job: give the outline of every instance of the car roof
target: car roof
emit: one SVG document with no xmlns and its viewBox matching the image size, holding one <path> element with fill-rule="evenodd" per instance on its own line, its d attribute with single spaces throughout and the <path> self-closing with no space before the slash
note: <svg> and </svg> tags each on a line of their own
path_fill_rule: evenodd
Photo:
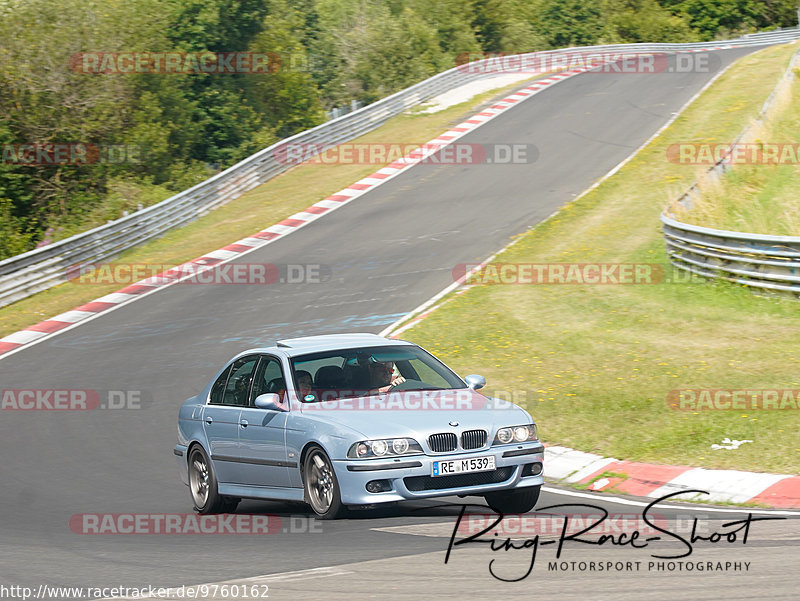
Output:
<svg viewBox="0 0 800 601">
<path fill-rule="evenodd" d="M 291 357 L 302 355 L 315 352 L 353 348 L 383 346 L 399 346 L 412 344 L 405 341 L 385 338 L 374 334 L 366 333 L 349 333 L 345 334 L 338 334 L 311 336 L 280 340 L 274 346 L 247 350 L 244 354 L 259 352 L 281 353 Z"/>
</svg>

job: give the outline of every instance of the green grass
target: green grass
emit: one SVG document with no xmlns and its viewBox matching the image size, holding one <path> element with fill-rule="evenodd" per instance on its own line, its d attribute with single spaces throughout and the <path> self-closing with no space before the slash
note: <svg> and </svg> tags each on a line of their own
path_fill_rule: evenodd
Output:
<svg viewBox="0 0 800 601">
<path fill-rule="evenodd" d="M 683 210 L 677 206 L 676 215 L 681 221 L 714 228 L 766 234 L 800 236 L 800 168 L 795 151 L 788 158 L 788 164 L 774 165 L 764 164 L 738 165 L 719 181 L 706 181 L 702 187 L 702 196 L 695 201 L 691 210 Z M 800 77 L 795 76 L 788 95 L 779 103 L 765 126 L 758 126 L 753 135 L 747 137 L 747 143 L 789 144 L 796 145 L 800 142 Z"/>
<path fill-rule="evenodd" d="M 794 299 L 757 297 L 745 288 L 723 283 L 669 281 L 650 285 L 479 285 L 455 297 L 401 337 L 427 347 L 460 373 L 483 373 L 492 389 L 520 402 L 535 416 L 544 440 L 578 449 L 631 460 L 796 474 L 800 465 L 799 417 L 797 411 L 747 413 L 739 411 L 680 412 L 668 407 L 667 396 L 672 389 L 694 388 L 749 389 L 800 388 L 800 351 L 796 332 L 800 331 L 800 306 Z M 497 262 L 546 263 L 578 262 L 667 263 L 658 217 L 667 200 L 686 188 L 702 171 L 667 161 L 666 148 L 685 140 L 714 142 L 733 139 L 756 114 L 783 72 L 797 45 L 768 48 L 746 57 L 726 73 L 667 130 L 610 179 L 529 232 L 497 258 Z M 726 437 L 754 440 L 735 451 L 712 451 L 710 446 Z"/>
<path fill-rule="evenodd" d="M 158 239 L 123 254 L 114 262 L 172 266 L 188 261 L 266 228 L 363 178 L 384 166 L 379 164 L 304 164 L 291 169 L 187 226 L 170 232 Z M 406 144 L 423 144 L 472 115 L 482 106 L 506 95 L 526 83 L 519 82 L 500 89 L 483 93 L 465 102 L 433 114 L 401 114 L 389 120 L 381 127 L 355 140 L 359 143 Z M 124 287 L 127 283 L 119 284 L 91 285 L 68 282 L 0 309 L 0 337 L 77 307 L 94 299 Z"/>
<path fill-rule="evenodd" d="M 594 477 L 589 481 L 585 483 L 573 483 L 569 485 L 578 490 L 594 490 L 590 487 L 596 482 L 603 479 L 619 479 L 624 481 L 628 479 L 628 475 L 624 473 L 618 473 L 609 471 L 605 471 Z M 604 492 L 611 492 L 621 494 L 626 494 L 614 486 L 612 486 L 605 489 Z"/>
</svg>

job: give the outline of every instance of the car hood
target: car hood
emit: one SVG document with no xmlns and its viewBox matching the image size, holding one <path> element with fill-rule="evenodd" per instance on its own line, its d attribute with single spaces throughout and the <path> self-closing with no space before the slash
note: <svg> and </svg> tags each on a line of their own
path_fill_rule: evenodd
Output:
<svg viewBox="0 0 800 601">
<path fill-rule="evenodd" d="M 499 427 L 531 423 L 531 418 L 525 410 L 512 403 L 489 398 L 471 389 L 423 391 L 400 391 L 371 396 L 303 404 L 301 410 L 305 416 L 339 424 L 362 433 L 368 438 L 384 438 L 404 436 L 419 437 L 439 432 L 459 432 L 472 429 L 485 429 L 491 434 Z"/>
</svg>

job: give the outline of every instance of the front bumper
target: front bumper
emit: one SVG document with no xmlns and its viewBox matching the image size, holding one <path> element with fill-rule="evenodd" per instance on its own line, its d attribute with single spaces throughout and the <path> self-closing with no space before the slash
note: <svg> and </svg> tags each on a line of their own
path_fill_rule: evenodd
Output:
<svg viewBox="0 0 800 601">
<path fill-rule="evenodd" d="M 457 452 L 432 455 L 413 455 L 401 458 L 358 460 L 339 460 L 333 461 L 343 503 L 350 505 L 368 505 L 380 503 L 456 495 L 481 495 L 491 491 L 515 489 L 543 485 L 543 470 L 536 475 L 523 475 L 523 468 L 529 464 L 543 464 L 544 446 L 538 442 L 504 445 L 465 452 Z M 478 472 L 448 476 L 432 477 L 433 461 L 457 460 L 490 455 L 495 456 L 495 470 L 491 472 Z M 376 480 L 387 481 L 390 488 L 384 492 L 371 493 L 366 490 L 367 483 Z"/>
</svg>

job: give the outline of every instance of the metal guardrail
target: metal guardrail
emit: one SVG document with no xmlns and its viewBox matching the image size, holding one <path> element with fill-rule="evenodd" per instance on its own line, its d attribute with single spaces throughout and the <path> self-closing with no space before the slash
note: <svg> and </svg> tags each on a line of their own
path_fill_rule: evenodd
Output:
<svg viewBox="0 0 800 601">
<path fill-rule="evenodd" d="M 677 268 L 708 278 L 716 278 L 759 288 L 800 293 L 800 237 L 763 235 L 720 230 L 685 224 L 662 213 L 661 221 L 671 263 Z"/>
<path fill-rule="evenodd" d="M 703 277 L 721 279 L 753 287 L 778 291 L 800 293 L 800 236 L 780 236 L 720 230 L 680 222 L 666 209 L 660 217 L 669 259 L 674 267 Z M 731 154 L 752 127 L 767 117 L 782 86 L 791 85 L 795 70 L 800 62 L 800 49 L 792 58 L 783 76 L 765 102 L 755 122 L 746 128 L 729 147 L 727 152 L 707 171 L 713 177 L 720 177 L 732 168 L 729 158 Z M 689 210 L 692 206 L 692 198 L 700 193 L 699 185 L 696 181 L 676 202 Z"/>
<path fill-rule="evenodd" d="M 183 226 L 290 168 L 293 164 L 278 159 L 279 149 L 290 144 L 313 146 L 319 152 L 375 129 L 388 119 L 426 100 L 475 80 L 496 75 L 498 71 L 488 68 L 483 72 L 482 65 L 492 65 L 491 58 L 448 70 L 367 106 L 281 141 L 260 151 L 207 180 L 154 205 L 99 227 L 52 244 L 0 261 L 0 306 L 6 305 L 63 282 L 71 265 L 106 261 L 131 248 L 157 237 L 174 228 Z M 682 44 L 628 44 L 571 48 L 515 55 L 521 64 L 534 58 L 605 52 L 688 52 L 721 47 L 768 45 L 791 41 L 800 37 L 800 28 L 776 32 L 766 32 L 733 40 Z"/>
</svg>

